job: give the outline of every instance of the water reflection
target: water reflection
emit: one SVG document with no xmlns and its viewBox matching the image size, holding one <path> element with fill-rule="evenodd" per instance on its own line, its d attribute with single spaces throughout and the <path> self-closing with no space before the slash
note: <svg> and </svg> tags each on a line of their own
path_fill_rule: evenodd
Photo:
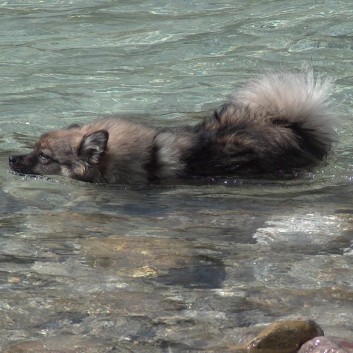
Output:
<svg viewBox="0 0 353 353">
<path fill-rule="evenodd" d="M 352 230 L 352 220 L 349 193 L 350 185 L 339 187 L 328 186 L 314 190 L 302 180 L 301 188 L 311 190 L 310 195 L 300 191 L 296 182 L 273 182 L 242 187 L 176 185 L 134 189 L 122 186 L 106 187 L 59 179 L 42 179 L 26 178 L 19 182 L 14 174 L 4 191 L 11 213 L 3 212 L 2 256 L 3 322 L 13 327 L 22 340 L 45 336 L 57 337 L 68 332 L 81 336 L 89 332 L 96 348 L 103 342 L 105 346 L 118 347 L 145 346 L 150 351 L 197 349 L 234 343 L 243 337 L 245 328 L 284 317 L 299 316 L 318 318 L 335 333 L 336 322 L 325 318 L 324 312 L 349 318 L 351 299 L 350 279 L 352 274 L 349 252 Z M 46 342 L 40 339 L 37 343 L 26 343 L 24 347 L 39 347 Z M 54 348 L 56 344 L 56 339 L 48 341 Z M 82 340 L 79 347 L 86 347 Z"/>
</svg>

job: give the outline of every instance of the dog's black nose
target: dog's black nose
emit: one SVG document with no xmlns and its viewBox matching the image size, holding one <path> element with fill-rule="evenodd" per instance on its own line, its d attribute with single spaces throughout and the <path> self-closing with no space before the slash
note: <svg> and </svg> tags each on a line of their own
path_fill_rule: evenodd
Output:
<svg viewBox="0 0 353 353">
<path fill-rule="evenodd" d="M 16 163 L 18 160 L 17 156 L 10 156 L 9 159 L 9 164 L 16 164 Z"/>
</svg>

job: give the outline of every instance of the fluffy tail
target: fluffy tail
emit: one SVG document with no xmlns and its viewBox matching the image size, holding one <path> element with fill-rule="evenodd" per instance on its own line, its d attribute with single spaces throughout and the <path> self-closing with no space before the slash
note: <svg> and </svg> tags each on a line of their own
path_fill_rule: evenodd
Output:
<svg viewBox="0 0 353 353">
<path fill-rule="evenodd" d="M 328 106 L 327 95 L 330 85 L 329 81 L 315 80 L 311 72 L 296 74 L 284 72 L 267 75 L 258 80 L 251 82 L 231 97 L 230 101 L 219 108 L 215 113 L 213 118 L 199 125 L 197 129 L 200 137 L 199 141 L 200 151 L 195 158 L 189 159 L 187 164 L 192 171 L 203 169 L 206 174 L 243 173 L 260 172 L 271 173 L 279 171 L 310 167 L 314 165 L 325 158 L 335 140 L 335 134 L 332 124 L 334 116 Z M 201 158 L 203 151 L 207 151 L 207 158 Z"/>
<path fill-rule="evenodd" d="M 231 97 L 231 101 L 235 104 L 245 106 L 254 113 L 262 111 L 266 111 L 272 116 L 285 122 L 292 125 L 299 134 L 298 138 L 302 138 L 315 145 L 316 151 L 320 159 L 327 154 L 336 138 L 335 132 L 333 128 L 333 121 L 335 117 L 329 106 L 327 98 L 331 87 L 330 80 L 325 80 L 315 79 L 313 73 L 305 71 L 299 74 L 286 72 L 270 74 L 259 80 L 251 82 L 236 94 Z"/>
</svg>

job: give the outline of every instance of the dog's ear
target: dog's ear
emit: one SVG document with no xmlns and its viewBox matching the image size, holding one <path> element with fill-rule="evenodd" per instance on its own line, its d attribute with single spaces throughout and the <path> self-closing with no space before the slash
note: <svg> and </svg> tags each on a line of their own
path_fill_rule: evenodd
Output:
<svg viewBox="0 0 353 353">
<path fill-rule="evenodd" d="M 108 132 L 105 130 L 100 130 L 87 135 L 83 137 L 78 150 L 78 155 L 80 159 L 91 164 L 96 164 L 99 162 L 101 155 L 105 152 L 109 136 Z"/>
</svg>

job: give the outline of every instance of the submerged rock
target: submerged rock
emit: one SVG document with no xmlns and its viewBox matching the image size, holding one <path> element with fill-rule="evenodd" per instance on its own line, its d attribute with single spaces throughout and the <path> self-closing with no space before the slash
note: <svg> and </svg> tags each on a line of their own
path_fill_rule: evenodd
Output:
<svg viewBox="0 0 353 353">
<path fill-rule="evenodd" d="M 318 336 L 323 336 L 323 331 L 314 321 L 308 320 L 286 320 L 273 323 L 260 332 L 256 337 L 242 345 L 234 346 L 227 350 L 227 352 L 238 353 L 296 353 L 304 343 Z"/>
<path fill-rule="evenodd" d="M 314 337 L 323 335 L 323 331 L 314 321 L 294 320 L 288 320 L 273 323 L 262 331 L 261 331 L 259 335 L 248 344 L 246 348 L 248 352 L 255 353 L 294 353 L 306 342 Z"/>
<path fill-rule="evenodd" d="M 181 285 L 188 288 L 216 288 L 220 287 L 225 277 L 225 267 L 221 259 L 217 258 L 217 253 L 213 254 L 209 251 L 193 249 L 188 241 L 177 239 L 136 236 L 113 236 L 104 238 L 92 237 L 84 241 L 83 248 L 86 263 L 95 268 L 103 268 L 107 271 L 112 271 L 117 274 L 123 276 L 128 276 L 134 278 L 154 278 L 160 283 L 168 285 Z"/>
<path fill-rule="evenodd" d="M 305 343 L 301 348 L 298 353 L 348 353 L 353 352 L 353 350 L 349 349 L 350 350 L 345 350 L 325 337 L 317 337 Z"/>
</svg>

